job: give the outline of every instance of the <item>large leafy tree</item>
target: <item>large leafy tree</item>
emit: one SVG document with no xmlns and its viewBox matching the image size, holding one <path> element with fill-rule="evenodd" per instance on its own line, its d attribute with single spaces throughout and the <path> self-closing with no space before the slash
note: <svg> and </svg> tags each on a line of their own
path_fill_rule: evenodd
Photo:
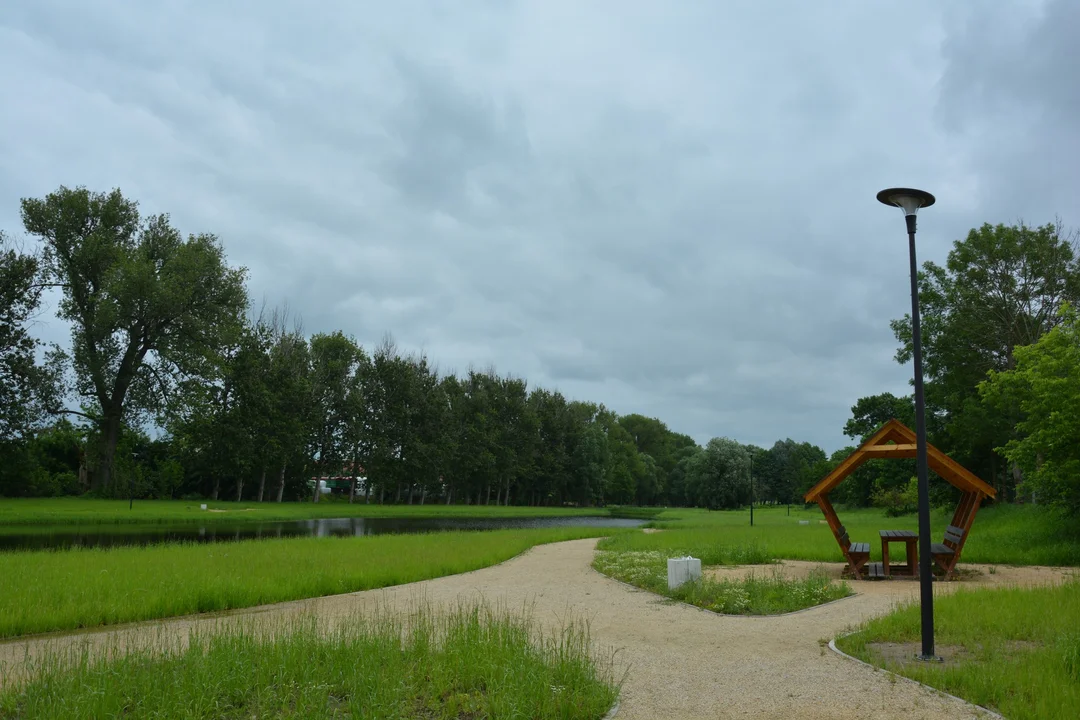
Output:
<svg viewBox="0 0 1080 720">
<path fill-rule="evenodd" d="M 687 470 L 687 486 L 695 504 L 712 509 L 732 509 L 748 503 L 750 499 L 750 455 L 745 447 L 736 441 L 726 438 L 713 438 L 700 453 L 693 455 Z"/>
<path fill-rule="evenodd" d="M 1080 369 L 1080 314 L 1070 307 L 1064 307 L 1060 315 L 1062 323 L 1031 345 L 1015 348 L 1015 364 L 1011 369 L 993 373 L 980 387 L 983 396 L 990 405 L 1009 413 L 1019 413 L 1022 418 L 1016 427 L 1018 436 L 1009 440 L 1001 450 L 1007 458 L 1023 470 L 1023 488 L 1039 499 L 1063 505 L 1074 513 L 1080 511 Z"/>
<path fill-rule="evenodd" d="M 777 442 L 768 450 L 754 453 L 756 488 L 757 499 L 784 504 L 792 502 L 816 482 L 820 478 L 819 474 L 826 456 L 821 448 L 806 442 L 799 443 L 789 438 Z"/>
<path fill-rule="evenodd" d="M 354 453 L 356 441 L 350 432 L 350 420 L 354 411 L 353 385 L 359 376 L 358 369 L 362 362 L 362 350 L 353 339 L 340 332 L 329 334 L 318 334 L 312 337 L 310 344 L 311 370 L 310 379 L 310 448 L 320 475 L 336 476 Z M 312 498 L 318 503 L 320 494 L 316 481 Z"/>
<path fill-rule="evenodd" d="M 123 422 L 133 410 L 143 410 L 165 400 L 177 379 L 199 373 L 218 349 L 222 332 L 239 321 L 247 302 L 243 270 L 229 267 L 218 239 L 205 233 L 184 238 L 170 223 L 167 214 L 141 218 L 136 203 L 115 190 L 105 193 L 62 187 L 43 198 L 24 198 L 20 207 L 25 230 L 43 243 L 43 269 L 49 280 L 63 290 L 58 315 L 72 324 L 72 354 L 77 388 L 100 432 L 100 451 L 96 485 L 108 487 L 112 481 L 115 451 Z"/>
<path fill-rule="evenodd" d="M 39 263 L 36 257 L 20 252 L 10 245 L 4 234 L 0 231 L 0 442 L 7 442 L 20 437 L 40 421 L 55 389 L 55 376 L 47 366 L 37 365 L 35 357 L 39 342 L 28 333 L 27 324 L 37 309 L 41 295 L 41 285 L 38 281 Z"/>
<path fill-rule="evenodd" d="M 1064 303 L 1080 303 L 1080 264 L 1074 239 L 1055 224 L 1033 227 L 1023 225 L 986 225 L 971 231 L 965 239 L 955 243 L 944 267 L 928 261 L 918 277 L 923 317 L 923 341 L 928 423 L 934 442 L 961 453 L 963 461 L 980 474 L 997 474 L 992 452 L 1009 439 L 1014 419 L 980 411 L 977 387 L 990 371 L 1008 371 L 1016 366 L 1016 348 L 1031 345 L 1062 321 L 1059 311 Z M 892 322 L 893 331 L 901 344 L 896 360 L 907 363 L 912 354 L 910 316 Z"/>
</svg>

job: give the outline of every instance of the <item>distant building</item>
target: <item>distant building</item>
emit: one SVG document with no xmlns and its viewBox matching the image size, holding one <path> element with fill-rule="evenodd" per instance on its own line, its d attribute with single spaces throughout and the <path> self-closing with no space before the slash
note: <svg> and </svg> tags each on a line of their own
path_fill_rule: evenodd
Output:
<svg viewBox="0 0 1080 720">
<path fill-rule="evenodd" d="M 356 494 L 361 495 L 366 493 L 366 477 L 362 466 L 351 463 L 345 463 L 341 469 L 340 474 L 329 476 L 311 477 L 306 485 L 313 489 L 317 481 L 320 494 L 348 494 L 352 483 L 356 482 Z"/>
</svg>

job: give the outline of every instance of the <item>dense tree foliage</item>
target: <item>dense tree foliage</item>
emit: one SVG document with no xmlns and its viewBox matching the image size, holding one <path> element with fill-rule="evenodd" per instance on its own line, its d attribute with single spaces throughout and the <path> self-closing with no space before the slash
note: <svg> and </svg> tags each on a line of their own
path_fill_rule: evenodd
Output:
<svg viewBox="0 0 1080 720">
<path fill-rule="evenodd" d="M 1078 509 L 1067 488 L 1077 472 L 1061 448 L 1076 447 L 1080 437 L 1069 423 L 1076 415 L 1076 395 L 1070 396 L 1070 378 L 1080 376 L 1070 354 L 1074 313 L 1066 309 L 1080 300 L 1080 258 L 1074 237 L 1055 224 L 1033 227 L 984 225 L 971 231 L 965 239 L 955 242 L 944 268 L 928 261 L 919 276 L 926 381 L 927 423 L 929 440 L 998 488 L 1000 501 L 1041 494 L 1042 498 Z M 836 499 L 857 504 L 908 504 L 915 461 L 873 461 L 858 469 L 836 492 Z M 887 393 L 859 399 L 844 432 L 859 443 L 892 416 L 913 427 L 913 398 L 899 398 Z M 900 344 L 897 362 L 908 363 L 912 353 L 910 316 L 891 323 Z M 956 494 L 950 486 L 931 477 L 931 491 L 936 501 L 947 502 Z M 847 448 L 833 455 L 835 465 L 853 448 Z"/>
<path fill-rule="evenodd" d="M 993 373 L 980 387 L 983 399 L 1003 413 L 1021 416 L 1015 435 L 999 450 L 1023 471 L 1022 490 L 1038 499 L 1062 504 L 1073 512 L 1080 510 L 1080 316 L 1075 309 L 1067 306 L 1060 311 L 1061 323 L 1033 344 L 1015 349 L 1015 363 L 1011 369 Z"/>
<path fill-rule="evenodd" d="M 39 422 L 54 391 L 54 376 L 49 367 L 37 364 L 35 358 L 39 343 L 29 334 L 27 325 L 39 305 L 42 287 L 38 281 L 39 265 L 38 258 L 21 252 L 12 247 L 4 234 L 0 232 L 0 443 L 7 443 L 21 437 Z"/>
<path fill-rule="evenodd" d="M 1032 344 L 1062 321 L 1059 311 L 1064 303 L 1080 304 L 1080 262 L 1073 238 L 1054 223 L 1038 227 L 987 225 L 972 230 L 964 240 L 955 242 L 944 267 L 925 262 L 919 281 L 921 303 L 928 428 L 932 441 L 1010 496 L 1017 476 L 996 451 L 1009 440 L 1020 417 L 987 408 L 977 389 L 990 371 L 1006 371 L 1015 367 L 1017 348 Z M 906 363 L 911 357 L 911 318 L 906 317 L 891 324 L 900 344 L 897 360 Z"/>
<path fill-rule="evenodd" d="M 192 496 L 269 501 L 323 498 L 319 482 L 331 484 L 350 502 L 564 505 L 629 504 L 735 508 L 753 502 L 791 504 L 891 417 L 913 426 L 913 399 L 884 393 L 858 399 L 843 430 L 854 444 L 828 456 L 820 447 L 786 438 L 765 449 L 715 437 L 703 447 L 653 417 L 617 414 L 602 405 L 573 400 L 492 369 L 445 375 L 424 355 L 401 352 L 390 338 L 369 349 L 339 330 L 308 335 L 285 309 L 251 315 L 242 270 L 228 266 L 221 244 L 211 235 L 180 236 L 164 215 L 141 218 L 136 204 L 116 191 L 100 193 L 62 187 L 44 198 L 22 201 L 22 220 L 41 251 L 26 254 L 0 242 L 0 496 L 90 493 L 107 496 L 168 497 Z M 927 262 L 919 278 L 924 311 L 929 439 L 998 486 L 1004 501 L 1016 493 L 1080 510 L 1080 437 L 1074 408 L 1080 407 L 1080 331 L 1074 307 L 1080 298 L 1080 261 L 1072 240 L 1057 226 L 983 226 L 956 243 L 944 268 Z M 910 505 L 914 461 L 869 461 L 834 492 L 834 500 L 857 505 L 879 504 L 899 513 Z M 45 286 L 60 290 L 59 317 L 72 326 L 71 351 L 44 353 L 26 328 Z M 892 322 L 902 363 L 910 360 L 910 324 L 907 318 Z M 951 486 L 936 482 L 931 489 L 939 502 L 951 498 Z"/>
<path fill-rule="evenodd" d="M 192 236 L 185 240 L 164 215 L 141 219 L 135 202 L 124 198 L 118 189 L 106 194 L 62 187 L 42 199 L 27 198 L 22 201 L 22 218 L 26 231 L 41 241 L 44 276 L 63 291 L 59 315 L 72 325 L 72 357 L 78 394 L 90 404 L 87 414 L 97 426 L 100 443 L 95 484 L 110 487 L 116 449 L 123 424 L 133 412 L 154 408 L 182 378 L 200 374 L 212 363 L 223 333 L 229 333 L 246 304 L 243 271 L 227 267 L 220 243 L 211 235 Z"/>
</svg>

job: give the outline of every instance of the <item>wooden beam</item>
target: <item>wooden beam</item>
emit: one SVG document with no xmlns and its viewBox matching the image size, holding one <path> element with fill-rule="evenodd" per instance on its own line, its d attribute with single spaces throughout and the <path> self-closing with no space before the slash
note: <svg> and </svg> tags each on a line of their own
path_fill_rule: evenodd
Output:
<svg viewBox="0 0 1080 720">
<path fill-rule="evenodd" d="M 912 458 L 916 457 L 917 446 L 914 444 L 892 444 L 890 445 L 879 445 L 863 448 L 863 452 L 867 453 L 871 459 L 884 458 Z"/>
</svg>

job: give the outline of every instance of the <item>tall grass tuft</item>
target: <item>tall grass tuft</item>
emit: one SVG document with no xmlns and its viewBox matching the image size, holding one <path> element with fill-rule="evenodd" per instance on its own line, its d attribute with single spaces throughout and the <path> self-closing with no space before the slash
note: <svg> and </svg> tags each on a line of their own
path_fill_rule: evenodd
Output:
<svg viewBox="0 0 1080 720">
<path fill-rule="evenodd" d="M 853 593 L 846 582 L 833 583 L 830 577 L 824 572 L 813 572 L 805 579 L 786 579 L 776 571 L 769 575 L 751 574 L 740 580 L 726 579 L 717 581 L 704 578 L 682 585 L 670 592 L 670 596 L 678 600 L 720 613 L 764 615 L 792 612 L 846 597 Z"/>
<path fill-rule="evenodd" d="M 917 604 L 908 604 L 888 615 L 869 621 L 855 634 L 837 640 L 838 647 L 853 655 L 999 712 L 1013 720 L 1077 717 L 1080 697 L 1080 578 L 1056 587 L 959 590 L 953 594 L 935 599 L 936 647 L 939 653 L 952 655 L 943 663 L 897 662 L 877 653 L 876 643 L 911 643 L 913 657 L 920 637 L 920 612 Z"/>
<path fill-rule="evenodd" d="M 552 633 L 542 632 L 531 619 L 479 607 L 462 607 L 442 616 L 424 607 L 407 618 L 385 614 L 333 624 L 309 616 L 278 626 L 234 624 L 195 634 L 185 646 L 177 642 L 108 654 L 91 654 L 86 648 L 73 656 L 53 654 L 40 661 L 24 685 L 0 692 L 0 717 L 89 719 L 106 717 L 145 718 L 395 718 L 410 717 L 438 719 L 517 717 L 596 720 L 612 706 L 618 693 L 610 659 L 598 660 L 593 654 L 587 626 L 575 621 Z"/>
</svg>

